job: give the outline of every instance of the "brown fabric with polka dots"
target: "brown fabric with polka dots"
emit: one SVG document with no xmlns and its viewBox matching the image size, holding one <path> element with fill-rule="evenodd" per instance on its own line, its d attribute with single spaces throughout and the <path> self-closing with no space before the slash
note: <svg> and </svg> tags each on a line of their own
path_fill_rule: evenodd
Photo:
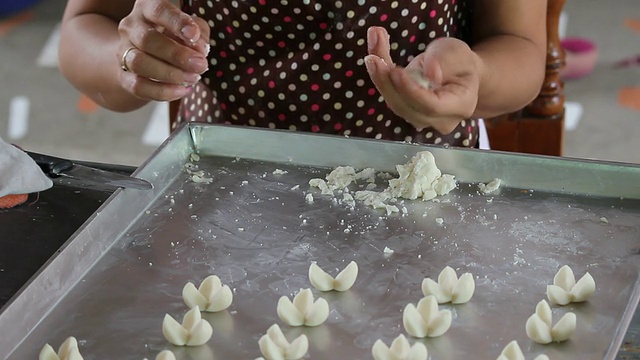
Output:
<svg viewBox="0 0 640 360">
<path fill-rule="evenodd" d="M 437 37 L 452 36 L 467 40 L 471 7 L 466 0 L 410 0 L 404 1 L 374 0 L 192 0 L 183 2 L 183 10 L 208 20 L 211 32 L 210 70 L 203 75 L 203 79 L 181 103 L 178 121 L 199 121 L 327 133 L 371 138 L 472 147 L 477 143 L 477 121 L 471 120 L 463 121 L 452 133 L 445 136 L 430 128 L 419 131 L 389 110 L 367 73 L 363 58 L 367 54 L 366 33 L 369 26 L 383 26 L 390 33 L 392 58 L 398 65 L 406 66 L 414 56 L 424 51 L 428 43 Z"/>
</svg>

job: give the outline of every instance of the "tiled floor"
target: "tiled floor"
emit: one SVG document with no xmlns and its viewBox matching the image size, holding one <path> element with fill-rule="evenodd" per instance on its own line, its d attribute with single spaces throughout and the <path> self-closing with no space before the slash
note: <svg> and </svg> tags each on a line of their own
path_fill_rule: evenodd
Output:
<svg viewBox="0 0 640 360">
<path fill-rule="evenodd" d="M 93 106 L 68 84 L 55 67 L 55 29 L 60 20 L 65 0 L 44 1 L 20 17 L 0 21 L 0 70 L 2 85 L 0 89 L 0 137 L 34 151 L 78 159 L 136 165 L 148 158 L 156 146 L 143 143 L 155 143 L 167 133 L 167 129 L 152 122 L 162 123 L 166 117 L 161 106 L 152 104 L 138 111 L 126 114 L 113 113 Z M 566 132 L 565 152 L 566 156 L 640 163 L 640 108 L 640 97 L 637 90 L 640 86 L 640 65 L 623 69 L 613 69 L 613 64 L 621 59 L 637 55 L 640 51 L 640 30 L 636 24 L 640 19 L 640 2 L 636 0 L 617 0 L 614 7 L 604 0 L 568 0 L 565 9 L 568 16 L 567 36 L 581 36 L 595 41 L 600 50 L 599 62 L 595 71 L 587 78 L 566 82 L 567 101 L 580 103 L 585 111 L 575 130 Z M 629 88 L 632 109 L 618 105 L 619 93 L 624 88 Z M 22 119 L 28 119 L 28 128 Z M 148 129 L 157 131 L 144 132 Z"/>
</svg>

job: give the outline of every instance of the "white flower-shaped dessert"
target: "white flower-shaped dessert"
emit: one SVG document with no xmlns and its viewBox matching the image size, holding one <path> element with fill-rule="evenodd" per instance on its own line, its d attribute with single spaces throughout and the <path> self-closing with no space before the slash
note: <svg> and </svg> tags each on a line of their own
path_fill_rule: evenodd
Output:
<svg viewBox="0 0 640 360">
<path fill-rule="evenodd" d="M 216 275 L 211 275 L 204 280 L 197 289 L 194 284 L 190 282 L 185 285 L 182 292 L 183 298 L 186 304 L 189 308 L 193 308 L 197 306 L 203 311 L 210 312 L 217 312 L 227 309 L 231 304 L 233 300 L 233 295 L 231 289 L 226 285 L 222 285 L 220 280 Z"/>
<path fill-rule="evenodd" d="M 259 341 L 259 346 L 262 354 L 266 360 L 296 360 L 301 358 L 308 352 L 308 338 L 303 334 L 290 343 L 285 337 L 280 328 L 276 323 L 268 329 L 266 334 L 261 337 Z"/>
<path fill-rule="evenodd" d="M 411 345 L 404 335 L 400 334 L 396 339 L 394 339 L 390 347 L 387 347 L 385 343 L 381 340 L 377 340 L 372 347 L 372 355 L 375 360 L 427 360 L 428 356 L 428 352 L 426 347 L 424 344 L 417 342 Z"/>
<path fill-rule="evenodd" d="M 552 342 L 561 342 L 569 339 L 576 329 L 576 323 L 577 319 L 575 314 L 570 312 L 565 314 L 556 324 L 552 326 L 552 313 L 551 309 L 546 301 L 542 300 L 537 304 L 535 313 L 529 317 L 526 323 L 526 332 L 528 337 L 535 342 L 542 344 L 548 344 Z"/>
<path fill-rule="evenodd" d="M 554 277 L 553 285 L 547 285 L 547 296 L 550 302 L 560 305 L 566 305 L 572 302 L 584 302 L 595 292 L 596 286 L 594 279 L 588 272 L 577 282 L 576 282 L 574 274 L 571 268 L 567 265 L 564 265 L 557 273 Z"/>
<path fill-rule="evenodd" d="M 212 327 L 208 321 L 201 318 L 201 314 L 198 307 L 194 307 L 188 312 L 184 316 L 182 324 L 178 323 L 174 318 L 167 314 L 164 316 L 162 331 L 165 338 L 172 344 L 178 346 L 197 346 L 205 344 L 211 337 L 213 331 Z"/>
<path fill-rule="evenodd" d="M 412 336 L 417 338 L 436 337 L 443 335 L 450 327 L 452 320 L 452 313 L 448 310 L 439 310 L 437 299 L 433 296 L 426 296 L 418 302 L 417 307 L 412 304 L 408 304 L 403 311 L 403 324 L 406 331 Z"/>
<path fill-rule="evenodd" d="M 155 360 L 176 360 L 176 358 L 173 352 L 169 350 L 162 350 L 155 358 Z M 146 358 L 143 360 L 147 360 Z"/>
<path fill-rule="evenodd" d="M 526 360 L 526 359 L 517 341 L 513 340 L 503 350 L 497 360 Z M 534 360 L 549 360 L 548 356 L 543 354 L 536 357 Z"/>
<path fill-rule="evenodd" d="M 55 351 L 49 344 L 45 344 L 45 345 L 39 354 L 39 360 L 83 360 L 83 358 L 79 351 L 78 346 L 77 340 L 73 337 L 68 337 L 61 345 L 57 353 Z"/>
<path fill-rule="evenodd" d="M 299 291 L 295 296 L 292 302 L 287 296 L 283 296 L 279 299 L 277 307 L 277 314 L 283 322 L 290 326 L 317 326 L 321 324 L 328 318 L 329 312 L 329 305 L 325 299 L 319 297 L 314 303 L 314 298 L 310 289 L 305 289 Z"/>
<path fill-rule="evenodd" d="M 437 282 L 429 278 L 425 278 L 422 283 L 422 291 L 425 296 L 434 295 L 440 305 L 442 304 L 450 302 L 454 304 L 462 304 L 468 302 L 473 295 L 475 288 L 475 282 L 473 277 L 470 273 L 466 273 L 458 278 L 456 271 L 447 265 L 439 274 Z"/>
<path fill-rule="evenodd" d="M 321 291 L 329 291 L 334 290 L 342 292 L 351 288 L 357 278 L 358 272 L 357 262 L 351 261 L 335 278 L 328 274 L 317 265 L 314 261 L 309 268 L 309 279 L 312 285 L 317 289 Z"/>
</svg>

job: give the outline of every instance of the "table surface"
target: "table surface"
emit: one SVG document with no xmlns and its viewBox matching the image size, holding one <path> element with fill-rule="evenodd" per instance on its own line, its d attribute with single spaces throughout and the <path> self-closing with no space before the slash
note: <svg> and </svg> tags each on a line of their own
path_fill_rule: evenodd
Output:
<svg viewBox="0 0 640 360">
<path fill-rule="evenodd" d="M 26 204 L 10 210 L 0 210 L 0 226 L 4 231 L 0 238 L 0 306 L 6 305 L 10 300 L 47 262 L 73 234 L 98 208 L 112 193 L 115 189 L 107 187 L 98 187 L 67 180 L 56 180 L 54 188 L 37 195 L 32 194 Z M 637 310 L 618 355 L 619 360 L 640 359 L 640 311 Z M 133 168 L 108 165 L 109 170 L 115 170 L 124 173 L 131 173 Z"/>
</svg>

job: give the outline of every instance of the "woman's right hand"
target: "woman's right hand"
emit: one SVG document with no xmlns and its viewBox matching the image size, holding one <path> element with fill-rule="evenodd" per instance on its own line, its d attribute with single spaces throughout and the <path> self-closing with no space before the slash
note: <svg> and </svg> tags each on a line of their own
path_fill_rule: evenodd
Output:
<svg viewBox="0 0 640 360">
<path fill-rule="evenodd" d="M 205 21 L 195 16 L 188 16 L 168 0 L 137 0 L 130 14 L 121 20 L 118 26 L 120 42 L 116 56 L 123 69 L 119 76 L 119 82 L 124 89 L 135 96 L 144 100 L 171 101 L 184 97 L 200 79 L 200 75 L 208 69 L 207 55 L 209 50 L 209 27 Z"/>
</svg>

